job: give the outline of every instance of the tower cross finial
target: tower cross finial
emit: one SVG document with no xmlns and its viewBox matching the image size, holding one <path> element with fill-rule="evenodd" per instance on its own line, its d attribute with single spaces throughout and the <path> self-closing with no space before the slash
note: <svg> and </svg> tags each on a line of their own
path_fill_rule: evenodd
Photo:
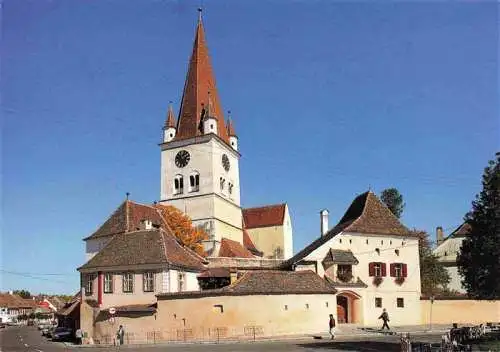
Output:
<svg viewBox="0 0 500 352">
<path fill-rule="evenodd" d="M 199 14 L 198 20 L 201 22 L 202 18 L 202 13 L 203 9 L 200 7 L 197 9 Z"/>
</svg>

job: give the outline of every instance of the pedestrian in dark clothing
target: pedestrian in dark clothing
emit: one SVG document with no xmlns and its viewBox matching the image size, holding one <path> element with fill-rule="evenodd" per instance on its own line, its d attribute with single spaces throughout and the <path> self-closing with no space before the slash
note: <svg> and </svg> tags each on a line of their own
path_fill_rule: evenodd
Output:
<svg viewBox="0 0 500 352">
<path fill-rule="evenodd" d="M 380 317 L 378 318 L 383 320 L 383 325 L 381 329 L 382 331 L 386 326 L 389 331 L 390 329 L 388 325 L 389 319 L 389 318 L 388 314 L 385 308 L 384 308 L 382 313 Z"/>
<path fill-rule="evenodd" d="M 332 313 L 331 315 L 330 313 L 329 318 L 329 331 L 332 341 L 335 337 L 335 332 L 336 324 L 335 320 Z"/>
<path fill-rule="evenodd" d="M 117 338 L 119 346 L 124 344 L 124 329 L 122 325 L 120 325 L 118 330 L 117 333 Z"/>
</svg>

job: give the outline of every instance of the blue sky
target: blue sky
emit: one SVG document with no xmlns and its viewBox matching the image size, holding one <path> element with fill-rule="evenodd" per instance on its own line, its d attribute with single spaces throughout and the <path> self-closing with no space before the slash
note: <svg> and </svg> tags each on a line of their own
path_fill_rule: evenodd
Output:
<svg viewBox="0 0 500 352">
<path fill-rule="evenodd" d="M 384 188 L 396 186 L 405 197 L 404 224 L 433 232 L 439 224 L 448 230 L 460 224 L 479 188 L 483 169 L 499 148 L 498 81 L 498 5 L 493 2 L 366 2 L 204 1 L 204 25 L 224 111 L 231 108 L 240 142 L 242 203 L 245 207 L 286 201 L 290 208 L 294 229 L 295 252 L 319 236 L 319 209 L 329 208 L 331 225 L 337 222 L 354 197 L 370 187 L 378 194 Z M 178 109 L 195 29 L 198 1 L 92 1 L 6 0 L 3 5 L 1 90 L 2 96 L 2 231 L 1 290 L 24 288 L 34 291 L 72 293 L 78 289 L 77 267 L 85 262 L 83 238 L 92 233 L 123 200 L 127 191 L 138 202 L 151 202 L 159 198 L 160 160 L 159 141 L 169 99 Z"/>
</svg>

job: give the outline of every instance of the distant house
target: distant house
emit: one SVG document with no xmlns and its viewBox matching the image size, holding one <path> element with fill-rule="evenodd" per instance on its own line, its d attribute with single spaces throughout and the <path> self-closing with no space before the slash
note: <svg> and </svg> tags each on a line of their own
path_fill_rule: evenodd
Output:
<svg viewBox="0 0 500 352">
<path fill-rule="evenodd" d="M 19 296 L 10 292 L 8 293 L 0 293 L 0 322 L 12 322 L 17 321 L 17 318 L 21 315 L 28 315 L 32 313 L 36 307 L 36 303 L 30 299 L 24 299 Z"/>
<path fill-rule="evenodd" d="M 458 272 L 457 259 L 463 241 L 471 232 L 471 226 L 466 222 L 464 222 L 448 236 L 445 238 L 441 227 L 436 228 L 436 240 L 437 246 L 432 252 L 437 256 L 439 261 L 444 265 L 450 276 L 450 281 L 446 288 L 461 293 L 467 293 L 461 283 L 462 279 Z"/>
<path fill-rule="evenodd" d="M 72 299 L 67 302 L 57 311 L 56 315 L 59 326 L 70 328 L 76 331 L 80 326 L 80 316 L 81 296 L 81 292 L 79 292 L 73 296 Z"/>
</svg>

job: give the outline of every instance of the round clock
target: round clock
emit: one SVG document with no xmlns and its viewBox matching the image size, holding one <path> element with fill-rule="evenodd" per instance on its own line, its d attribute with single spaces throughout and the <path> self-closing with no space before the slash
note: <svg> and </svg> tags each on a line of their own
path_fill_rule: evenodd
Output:
<svg viewBox="0 0 500 352">
<path fill-rule="evenodd" d="M 223 168 L 226 170 L 224 171 L 229 171 L 230 167 L 230 162 L 228 156 L 225 154 L 223 154 L 222 157 L 222 162 Z"/>
<path fill-rule="evenodd" d="M 186 150 L 182 150 L 178 152 L 175 158 L 175 162 L 176 166 L 180 168 L 184 167 L 189 163 L 190 159 L 190 154 Z"/>
</svg>

